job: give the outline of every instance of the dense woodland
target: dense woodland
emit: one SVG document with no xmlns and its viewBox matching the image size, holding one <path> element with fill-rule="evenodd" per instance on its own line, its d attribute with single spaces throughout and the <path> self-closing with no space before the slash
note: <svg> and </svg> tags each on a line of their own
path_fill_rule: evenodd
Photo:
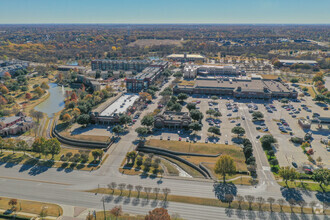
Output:
<svg viewBox="0 0 330 220">
<path fill-rule="evenodd" d="M 140 59 L 146 56 L 155 56 L 162 57 L 171 53 L 187 52 L 194 53 L 200 53 L 210 56 L 216 56 L 219 51 L 224 55 L 237 55 L 254 56 L 266 58 L 273 58 L 275 55 L 267 53 L 271 50 L 285 49 L 296 50 L 313 50 L 318 49 L 325 50 L 325 48 L 316 44 L 302 42 L 298 43 L 278 42 L 278 39 L 284 38 L 291 39 L 307 39 L 322 42 L 329 42 L 330 30 L 329 25 L 23 25 L 0 25 L 0 59 L 15 58 L 37 62 L 41 62 L 64 63 L 69 60 L 76 61 L 80 64 L 88 64 L 92 58 L 109 58 L 113 59 L 124 58 Z M 170 45 L 130 46 L 129 44 L 139 39 L 164 39 L 179 40 L 183 42 L 179 45 Z M 231 45 L 223 45 L 227 41 L 233 42 Z"/>
</svg>

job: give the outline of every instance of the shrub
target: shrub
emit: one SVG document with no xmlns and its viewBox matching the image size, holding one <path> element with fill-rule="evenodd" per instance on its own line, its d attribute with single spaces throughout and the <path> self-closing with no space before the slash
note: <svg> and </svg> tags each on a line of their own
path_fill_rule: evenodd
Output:
<svg viewBox="0 0 330 220">
<path fill-rule="evenodd" d="M 68 157 L 64 156 L 63 156 L 59 159 L 62 161 L 67 161 L 68 159 Z"/>
<path fill-rule="evenodd" d="M 309 155 L 308 156 L 308 160 L 313 163 L 315 162 L 313 158 Z"/>
<path fill-rule="evenodd" d="M 278 173 L 279 169 L 278 166 L 272 166 L 271 169 L 272 172 L 277 173 Z"/>
<path fill-rule="evenodd" d="M 85 162 L 83 163 L 87 162 L 89 157 L 88 154 L 82 154 L 81 156 L 82 162 Z"/>
<path fill-rule="evenodd" d="M 243 145 L 245 146 L 249 144 L 252 146 L 251 141 L 249 139 L 245 138 L 243 141 Z"/>
<path fill-rule="evenodd" d="M 70 158 L 73 154 L 71 153 L 73 152 L 68 152 L 67 154 L 66 152 L 66 157 Z"/>
<path fill-rule="evenodd" d="M 137 165 L 139 168 L 142 164 L 143 163 L 142 160 L 137 160 L 136 165 L 137 163 Z M 139 158 L 138 157 L 138 159 L 139 159 Z"/>
<path fill-rule="evenodd" d="M 249 157 L 246 161 L 247 164 L 251 164 L 255 163 L 256 160 L 254 156 L 250 156 L 252 157 Z"/>
<path fill-rule="evenodd" d="M 274 165 L 278 165 L 278 160 L 274 158 L 275 159 L 272 159 L 269 161 L 271 165 L 276 166 Z"/>
</svg>

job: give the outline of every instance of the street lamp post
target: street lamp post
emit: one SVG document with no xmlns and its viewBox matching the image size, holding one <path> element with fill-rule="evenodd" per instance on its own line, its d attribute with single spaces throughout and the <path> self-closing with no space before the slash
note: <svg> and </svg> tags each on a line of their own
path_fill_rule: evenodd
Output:
<svg viewBox="0 0 330 220">
<path fill-rule="evenodd" d="M 106 216 L 105 205 L 104 200 L 105 202 L 105 197 L 102 197 L 103 206 L 104 216 L 104 220 L 106 220 Z"/>
</svg>

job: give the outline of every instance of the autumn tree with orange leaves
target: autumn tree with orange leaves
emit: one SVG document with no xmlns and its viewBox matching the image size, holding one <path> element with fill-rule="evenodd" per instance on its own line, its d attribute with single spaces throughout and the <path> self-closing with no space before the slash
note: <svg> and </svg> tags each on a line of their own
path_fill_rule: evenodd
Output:
<svg viewBox="0 0 330 220">
<path fill-rule="evenodd" d="M 145 216 L 145 220 L 170 220 L 171 218 L 169 214 L 168 213 L 167 209 L 161 208 L 156 208 L 151 211 L 149 211 L 149 214 Z"/>
</svg>

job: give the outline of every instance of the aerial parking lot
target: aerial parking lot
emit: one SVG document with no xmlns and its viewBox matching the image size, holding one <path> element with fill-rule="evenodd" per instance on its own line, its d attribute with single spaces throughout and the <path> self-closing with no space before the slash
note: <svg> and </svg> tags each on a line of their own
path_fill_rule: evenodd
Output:
<svg viewBox="0 0 330 220">
<path fill-rule="evenodd" d="M 219 98 L 215 100 L 208 96 L 194 96 L 189 98 L 184 102 L 189 103 L 196 103 L 196 109 L 203 113 L 204 116 L 201 122 L 202 124 L 202 130 L 195 132 L 188 131 L 184 129 L 176 130 L 178 129 L 172 129 L 164 128 L 160 130 L 155 131 L 152 137 L 154 138 L 175 140 L 184 141 L 202 142 L 206 143 L 223 144 L 233 144 L 233 140 L 238 136 L 232 134 L 231 130 L 236 126 L 241 126 L 241 117 L 239 111 L 239 107 L 237 103 L 234 103 L 233 99 L 227 98 Z M 214 127 L 220 129 L 220 135 L 208 132 L 210 127 Z M 182 111 L 188 111 L 185 106 Z M 222 113 L 220 117 L 218 113 Z M 217 113 L 214 115 L 215 111 Z"/>
<path fill-rule="evenodd" d="M 314 160 L 319 159 L 324 166 L 329 167 L 330 163 L 328 159 L 329 153 L 327 150 L 325 145 L 321 143 L 321 139 L 327 139 L 329 134 L 328 126 L 324 125 L 320 129 L 317 124 L 312 124 L 311 129 L 303 129 L 298 123 L 298 119 L 303 118 L 312 119 L 313 117 L 319 115 L 326 116 L 330 113 L 321 106 L 312 101 L 310 97 L 304 97 L 302 101 L 289 101 L 289 103 L 281 103 L 280 100 L 273 100 L 269 102 L 254 104 L 258 106 L 258 111 L 264 114 L 265 123 L 264 124 L 267 129 L 277 140 L 275 151 L 280 166 L 293 166 L 294 162 L 300 167 L 306 164 L 311 164 L 306 154 L 304 154 L 300 144 L 295 144 L 290 141 L 291 137 L 296 137 L 305 138 L 306 133 L 310 131 L 312 135 L 311 144 L 314 154 L 311 155 Z M 260 131 L 259 136 L 263 135 Z"/>
<path fill-rule="evenodd" d="M 203 113 L 204 117 L 202 120 L 202 127 L 201 131 L 195 132 L 180 130 L 175 130 L 163 129 L 155 133 L 154 137 L 162 139 L 211 143 L 228 144 L 234 144 L 238 137 L 232 133 L 232 128 L 239 126 L 244 128 L 246 132 L 244 136 L 251 138 L 258 142 L 263 135 L 270 134 L 276 138 L 277 142 L 274 150 L 280 166 L 289 166 L 294 167 L 297 163 L 298 168 L 311 164 L 303 150 L 299 144 L 293 143 L 289 140 L 293 137 L 305 138 L 306 133 L 310 132 L 312 136 L 311 142 L 311 147 L 305 150 L 313 149 L 313 153 L 311 156 L 318 164 L 326 167 L 330 167 L 330 162 L 328 158 L 329 153 L 325 145 L 320 141 L 328 138 L 329 130 L 325 124 L 320 129 L 318 124 L 312 124 L 310 130 L 305 130 L 297 123 L 300 118 L 311 119 L 315 116 L 327 116 L 329 113 L 324 106 L 324 104 L 315 103 L 311 97 L 303 97 L 302 100 L 288 100 L 288 103 L 282 103 L 280 99 L 265 100 L 245 99 L 234 99 L 231 97 L 220 97 L 216 98 L 211 96 L 194 95 L 185 101 L 187 103 L 195 103 L 197 109 Z M 220 135 L 215 135 L 207 131 L 211 127 L 216 127 L 220 129 Z M 253 112 L 262 112 L 264 120 L 258 121 L 254 116 Z M 216 117 L 208 112 L 220 112 L 221 116 Z"/>
</svg>

